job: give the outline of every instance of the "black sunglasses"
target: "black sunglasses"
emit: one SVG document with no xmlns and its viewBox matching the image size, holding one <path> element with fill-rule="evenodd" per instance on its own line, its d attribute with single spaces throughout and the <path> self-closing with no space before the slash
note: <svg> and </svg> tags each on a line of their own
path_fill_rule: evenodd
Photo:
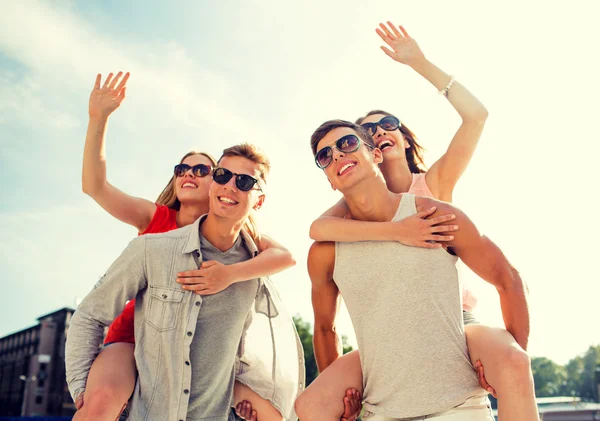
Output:
<svg viewBox="0 0 600 421">
<path fill-rule="evenodd" d="M 360 125 L 367 130 L 370 136 L 374 136 L 377 131 L 377 126 L 380 126 L 383 130 L 388 131 L 393 131 L 397 129 L 402 125 L 399 119 L 393 116 L 387 116 L 383 118 L 378 122 L 374 122 L 364 123 Z"/>
<path fill-rule="evenodd" d="M 255 183 L 262 192 L 262 188 L 258 180 L 251 176 L 246 174 L 236 174 L 225 168 L 218 167 L 213 170 L 213 180 L 217 183 L 223 185 L 227 184 L 231 178 L 235 175 L 236 177 L 235 183 L 237 188 L 242 191 L 246 192 L 252 190 Z"/>
<path fill-rule="evenodd" d="M 355 152 L 359 148 L 361 140 L 357 136 L 353 134 L 349 134 L 342 137 L 336 141 L 334 146 L 340 151 L 344 153 L 350 153 Z M 325 146 L 316 153 L 315 158 L 315 163 L 320 169 L 324 169 L 330 165 L 333 159 L 333 150 L 331 146 Z M 365 143 L 366 146 L 373 147 L 367 143 Z"/>
<path fill-rule="evenodd" d="M 185 173 L 191 169 L 194 176 L 199 177 L 205 177 L 211 173 L 212 167 L 207 165 L 201 164 L 190 166 L 186 164 L 179 164 L 174 167 L 174 173 L 176 177 L 182 177 Z"/>
</svg>

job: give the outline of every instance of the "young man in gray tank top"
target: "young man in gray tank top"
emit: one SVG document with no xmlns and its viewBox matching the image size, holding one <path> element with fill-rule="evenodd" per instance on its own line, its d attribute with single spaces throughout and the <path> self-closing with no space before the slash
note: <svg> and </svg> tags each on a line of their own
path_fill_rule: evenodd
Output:
<svg viewBox="0 0 600 421">
<path fill-rule="evenodd" d="M 254 145 L 244 144 L 226 149 L 212 175 L 213 179 L 209 192 L 210 211 L 191 225 L 166 233 L 141 236 L 134 239 L 79 306 L 72 319 L 66 346 L 67 382 L 74 399 L 84 392 L 88 373 L 102 339 L 104 329 L 119 315 L 128 299 L 136 298 L 135 327 L 136 344 L 135 355 L 139 375 L 131 403 L 129 420 L 155 420 L 222 421 L 237 419 L 231 408 L 235 375 L 235 360 L 254 304 L 263 298 L 270 300 L 271 293 L 265 293 L 266 280 L 257 278 L 235 283 L 215 295 L 198 295 L 176 283 L 177 273 L 199 268 L 202 261 L 212 260 L 227 265 L 249 260 L 258 253 L 254 240 L 242 230 L 252 210 L 260 208 L 264 200 L 265 179 L 269 165 L 268 161 Z M 79 420 L 97 420 L 85 404 L 75 417 Z M 264 274 L 264 268 L 257 268 L 257 273 Z M 290 255 L 291 262 L 280 269 L 294 265 Z M 269 312 L 269 318 L 278 316 Z M 267 343 L 270 338 L 260 338 Z M 272 358 L 266 364 L 273 364 Z"/>
<path fill-rule="evenodd" d="M 410 247 L 397 242 L 315 243 L 309 252 L 308 268 L 312 283 L 312 295 L 315 318 L 315 354 L 320 373 L 341 357 L 341 347 L 335 329 L 335 320 L 341 296 L 345 299 L 356 333 L 362 369 L 362 385 L 352 384 L 349 379 L 340 379 L 346 372 L 338 369 L 336 378 L 324 374 L 321 381 L 341 382 L 364 390 L 365 421 L 420 420 L 493 420 L 485 391 L 481 388 L 468 356 L 462 318 L 460 285 L 455 265 L 457 256 L 482 278 L 497 287 L 506 327 L 521 348 L 526 349 L 529 332 L 529 319 L 525 287 L 518 274 L 495 244 L 481 234 L 465 214 L 451 205 L 428 198 L 390 192 L 378 167 L 384 158 L 363 128 L 350 122 L 335 120 L 322 124 L 311 137 L 311 145 L 318 164 L 324 171 L 333 188 L 342 192 L 353 219 L 368 221 L 398 220 L 434 206 L 438 209 L 431 217 L 448 214 L 457 215 L 451 223 L 459 226 L 447 250 Z M 296 401 L 296 409 L 301 421 L 339 421 L 313 402 L 337 402 L 341 396 L 315 396 L 309 387 Z"/>
</svg>

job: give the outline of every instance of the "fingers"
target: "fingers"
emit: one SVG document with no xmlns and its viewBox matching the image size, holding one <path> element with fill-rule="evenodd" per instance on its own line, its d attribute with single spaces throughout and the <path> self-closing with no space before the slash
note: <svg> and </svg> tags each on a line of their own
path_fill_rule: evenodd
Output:
<svg viewBox="0 0 600 421">
<path fill-rule="evenodd" d="M 201 265 L 201 268 L 207 268 L 215 265 L 219 263 L 218 262 L 213 260 L 209 260 L 211 261 L 203 261 Z"/>
<path fill-rule="evenodd" d="M 113 73 L 109 73 L 102 88 L 108 88 L 109 85 L 112 79 L 113 75 Z"/>
<path fill-rule="evenodd" d="M 128 71 L 124 76 L 122 80 L 117 87 L 116 89 L 119 93 L 122 89 L 124 89 L 127 82 L 130 76 L 130 74 Z"/>
<path fill-rule="evenodd" d="M 430 208 L 419 212 L 418 213 L 414 215 L 419 218 L 424 219 L 428 216 L 432 215 L 436 210 L 437 208 L 434 206 Z"/>
<path fill-rule="evenodd" d="M 394 54 L 393 51 L 384 46 L 379 47 L 391 58 L 393 59 L 394 58 Z"/>
<path fill-rule="evenodd" d="M 112 90 L 115 86 L 123 74 L 123 72 L 119 71 L 114 79 L 111 80 L 111 82 L 108 87 Z"/>
<path fill-rule="evenodd" d="M 388 28 L 387 26 L 382 23 L 378 24 L 385 34 L 390 40 L 394 40 L 396 37 Z"/>
<path fill-rule="evenodd" d="M 441 215 L 427 220 L 430 224 L 431 225 L 436 225 L 445 222 L 450 221 L 456 218 L 456 214 L 444 214 L 446 215 Z"/>
<path fill-rule="evenodd" d="M 178 279 L 180 278 L 197 277 L 202 277 L 202 271 L 199 269 L 194 269 L 196 270 L 192 270 L 181 272 L 180 271 L 177 275 Z"/>
<path fill-rule="evenodd" d="M 399 28 L 404 36 L 404 37 L 409 38 L 411 37 L 409 35 L 403 26 L 401 25 L 399 25 Z"/>
<path fill-rule="evenodd" d="M 431 238 L 432 241 L 439 242 L 445 242 L 452 241 L 454 238 L 454 236 L 450 236 L 432 235 Z M 441 244 L 440 245 L 441 247 Z"/>
<path fill-rule="evenodd" d="M 377 33 L 386 44 L 393 48 L 393 40 L 388 37 L 385 33 L 378 28 L 376 30 Z"/>
<path fill-rule="evenodd" d="M 391 21 L 387 21 L 387 23 L 389 27 L 393 32 L 395 36 L 399 38 L 403 38 L 403 35 L 402 35 Z"/>
<path fill-rule="evenodd" d="M 205 283 L 205 279 L 201 276 L 192 276 L 188 277 L 178 277 L 175 281 L 185 286 L 188 285 L 200 284 Z"/>
<path fill-rule="evenodd" d="M 97 74 L 94 85 L 94 89 L 98 89 L 100 88 L 101 78 L 101 74 Z"/>
</svg>

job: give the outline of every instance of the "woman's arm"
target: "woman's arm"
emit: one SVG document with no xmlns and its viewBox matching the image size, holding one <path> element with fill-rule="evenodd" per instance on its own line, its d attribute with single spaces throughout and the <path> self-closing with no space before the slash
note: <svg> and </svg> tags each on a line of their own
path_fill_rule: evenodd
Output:
<svg viewBox="0 0 600 421">
<path fill-rule="evenodd" d="M 430 219 L 425 219 L 430 215 L 435 212 L 435 208 L 423 211 L 398 221 L 392 222 L 373 222 L 361 221 L 344 218 L 348 213 L 348 209 L 343 199 L 341 200 L 312 223 L 310 230 L 310 238 L 316 241 L 354 242 L 361 241 L 397 241 L 407 245 L 429 248 L 438 248 L 442 246 L 439 242 L 452 240 L 452 235 L 438 235 L 441 233 L 455 231 L 457 227 L 446 225 L 437 225 L 452 220 L 455 216 L 450 214 Z"/>
<path fill-rule="evenodd" d="M 455 134 L 445 154 L 436 162 L 432 165 L 426 176 L 427 183 L 435 197 L 445 201 L 451 201 L 454 187 L 470 162 L 481 135 L 488 113 L 484 105 L 460 83 L 454 82 L 447 92 L 447 98 L 462 119 L 461 125 Z M 431 83 L 435 88 L 441 91 L 449 84 L 451 77 L 428 60 L 423 54 L 415 40 L 411 38 L 402 26 L 396 27 L 388 21 L 389 28 L 382 24 L 377 30 L 378 35 L 393 49 L 381 47 L 384 52 L 394 60 L 409 66 Z"/>
<path fill-rule="evenodd" d="M 235 283 L 272 275 L 295 265 L 296 261 L 288 250 L 268 236 L 261 235 L 257 245 L 260 252 L 256 257 L 242 262 L 229 265 L 225 265 L 216 261 L 208 261 L 202 262 L 201 269 L 178 273 L 177 282 L 183 284 L 182 289 L 190 290 L 202 295 L 208 295 L 218 293 Z"/>
<path fill-rule="evenodd" d="M 149 224 L 156 209 L 155 204 L 148 200 L 128 195 L 110 184 L 107 180 L 106 175 L 105 137 L 109 117 L 120 105 L 126 95 L 126 83 L 129 77 L 127 72 L 117 87 L 116 85 L 122 75 L 120 71 L 114 79 L 110 73 L 103 86 L 100 86 L 101 75 L 97 75 L 93 91 L 90 96 L 89 109 L 89 121 L 85 143 L 82 176 L 82 190 L 96 201 L 99 205 L 116 218 L 137 228 L 139 232 L 143 232 Z"/>
</svg>

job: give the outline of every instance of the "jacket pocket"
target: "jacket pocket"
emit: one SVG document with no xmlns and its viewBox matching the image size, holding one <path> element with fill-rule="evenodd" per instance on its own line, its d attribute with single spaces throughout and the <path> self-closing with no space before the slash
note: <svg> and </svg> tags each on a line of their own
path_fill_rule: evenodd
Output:
<svg viewBox="0 0 600 421">
<path fill-rule="evenodd" d="M 174 329 L 176 325 L 179 316 L 181 303 L 184 295 L 183 290 L 162 287 L 150 286 L 150 301 L 147 308 L 146 315 L 146 322 L 158 331 L 165 331 Z"/>
</svg>

